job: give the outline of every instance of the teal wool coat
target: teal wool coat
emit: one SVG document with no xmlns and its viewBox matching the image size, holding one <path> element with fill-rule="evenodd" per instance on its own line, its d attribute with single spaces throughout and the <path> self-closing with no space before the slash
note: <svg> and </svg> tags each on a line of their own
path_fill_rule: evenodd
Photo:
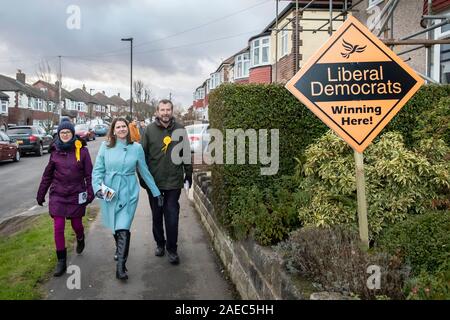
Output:
<svg viewBox="0 0 450 320">
<path fill-rule="evenodd" d="M 154 179 L 147 167 L 143 150 L 141 144 L 135 143 L 127 145 L 123 142 L 117 141 L 115 147 L 111 148 L 107 147 L 107 142 L 103 142 L 98 153 L 92 175 L 92 182 L 94 193 L 101 189 L 102 183 L 111 188 L 116 192 L 113 199 L 109 202 L 101 199 L 101 205 L 102 219 L 105 226 L 111 229 L 113 233 L 117 230 L 129 230 L 134 217 L 139 197 L 140 186 L 136 177 L 136 169 L 138 168 L 143 179 L 151 191 L 153 196 L 157 197 L 161 194 L 155 183 Z"/>
</svg>

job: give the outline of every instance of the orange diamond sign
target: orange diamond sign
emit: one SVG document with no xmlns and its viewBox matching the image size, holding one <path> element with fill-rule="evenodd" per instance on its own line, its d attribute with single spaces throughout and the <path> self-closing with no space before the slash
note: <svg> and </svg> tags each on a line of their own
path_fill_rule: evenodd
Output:
<svg viewBox="0 0 450 320">
<path fill-rule="evenodd" d="M 362 153 L 371 142 L 425 82 L 402 60 L 356 19 L 350 16 L 345 22 L 309 60 L 291 80 L 286 84 L 286 88 L 302 102 L 327 125 L 348 143 L 355 150 Z"/>
</svg>

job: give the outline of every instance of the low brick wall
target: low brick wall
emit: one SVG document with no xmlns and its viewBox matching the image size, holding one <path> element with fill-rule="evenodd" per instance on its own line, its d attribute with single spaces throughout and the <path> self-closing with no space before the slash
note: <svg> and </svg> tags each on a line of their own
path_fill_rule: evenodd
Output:
<svg viewBox="0 0 450 320">
<path fill-rule="evenodd" d="M 210 236 L 215 249 L 222 261 L 238 291 L 243 299 L 253 299 L 257 300 L 264 299 L 309 299 L 314 290 L 310 282 L 295 279 L 284 270 L 281 259 L 277 253 L 270 248 L 261 246 L 251 240 L 241 241 L 233 241 L 226 233 L 218 223 L 211 203 L 205 194 L 209 193 L 208 186 L 208 178 L 200 178 L 205 177 L 205 173 L 194 174 L 194 183 L 193 198 L 196 210 L 199 215 L 204 226 Z M 199 179 L 203 180 L 200 185 Z"/>
</svg>

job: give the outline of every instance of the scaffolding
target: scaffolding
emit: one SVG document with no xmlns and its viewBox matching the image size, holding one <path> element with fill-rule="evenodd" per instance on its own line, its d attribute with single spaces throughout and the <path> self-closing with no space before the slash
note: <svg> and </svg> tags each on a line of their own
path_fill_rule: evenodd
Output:
<svg viewBox="0 0 450 320">
<path fill-rule="evenodd" d="M 333 21 L 345 21 L 350 13 L 358 11 L 354 8 L 366 0 L 313 0 L 307 1 L 303 0 L 275 0 L 276 5 L 275 28 L 271 29 L 275 31 L 275 83 L 278 79 L 278 32 L 283 31 L 294 31 L 294 72 L 297 73 L 300 68 L 300 33 L 308 31 L 315 33 L 320 32 L 327 32 L 331 36 L 334 31 L 333 26 Z M 427 57 L 431 57 L 432 49 L 434 45 L 441 44 L 450 44 L 450 39 L 433 39 L 433 31 L 440 27 L 450 24 L 450 14 L 446 15 L 433 15 L 432 8 L 432 0 L 427 0 L 427 14 L 422 16 L 421 20 L 426 22 L 425 28 L 419 31 L 398 39 L 394 39 L 394 14 L 401 0 L 388 0 L 379 14 L 369 28 L 371 32 L 375 31 L 377 26 L 381 26 L 376 34 L 378 38 L 392 49 L 396 46 L 413 46 L 415 47 L 395 53 L 400 56 L 423 48 L 427 49 Z M 290 18 L 283 26 L 279 27 L 279 3 L 289 1 L 291 6 L 295 5 L 294 18 Z M 305 11 L 329 11 L 329 18 L 306 18 L 302 16 Z M 320 27 L 313 29 L 304 29 L 299 26 L 301 21 L 326 21 Z M 429 82 L 436 83 L 431 77 L 431 71 L 428 67 L 428 62 L 426 75 L 415 70 L 420 76 Z M 423 34 L 427 34 L 427 39 L 412 39 Z M 293 30 L 286 27 L 295 20 Z M 311 6 L 315 4 L 322 4 L 321 8 Z M 328 4 L 328 8 L 324 7 Z"/>
</svg>

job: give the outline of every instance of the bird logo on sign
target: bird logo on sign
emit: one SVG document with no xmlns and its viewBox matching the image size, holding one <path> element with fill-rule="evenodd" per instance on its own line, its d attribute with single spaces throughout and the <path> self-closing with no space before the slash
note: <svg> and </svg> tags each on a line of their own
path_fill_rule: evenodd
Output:
<svg viewBox="0 0 450 320">
<path fill-rule="evenodd" d="M 346 52 L 343 53 L 341 52 L 342 57 L 346 58 L 344 59 L 349 59 L 349 58 L 354 52 L 360 53 L 364 52 L 367 46 L 362 46 L 364 47 L 357 45 L 353 45 L 349 43 L 343 39 L 343 44 L 342 44 Z"/>
</svg>

